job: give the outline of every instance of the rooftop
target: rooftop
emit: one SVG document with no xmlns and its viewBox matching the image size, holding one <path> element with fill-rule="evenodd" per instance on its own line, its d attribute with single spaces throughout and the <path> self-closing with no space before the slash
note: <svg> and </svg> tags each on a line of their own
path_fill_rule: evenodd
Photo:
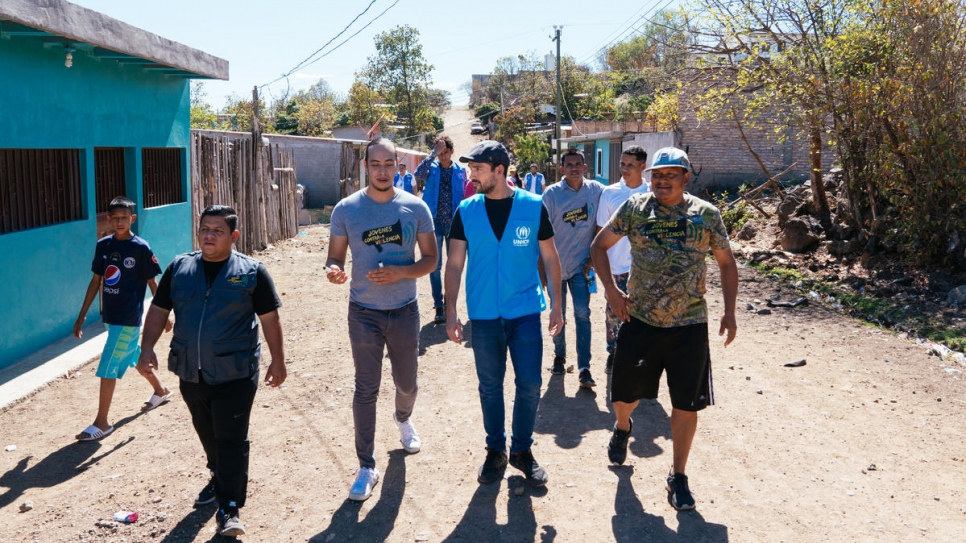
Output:
<svg viewBox="0 0 966 543">
<path fill-rule="evenodd" d="M 114 60 L 120 64 L 142 65 L 143 69 L 177 77 L 228 80 L 228 61 L 151 33 L 100 13 L 62 0 L 3 0 L 0 4 L 0 39 L 35 39 L 44 47 L 70 47 L 79 52 L 83 51 L 98 59 Z"/>
</svg>

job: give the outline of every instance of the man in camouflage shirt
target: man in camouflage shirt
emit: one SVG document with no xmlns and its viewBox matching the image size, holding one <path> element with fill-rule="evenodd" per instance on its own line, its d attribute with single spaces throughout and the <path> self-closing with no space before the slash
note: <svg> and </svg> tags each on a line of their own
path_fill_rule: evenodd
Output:
<svg viewBox="0 0 966 543">
<path fill-rule="evenodd" d="M 683 191 L 690 179 L 690 163 L 686 153 L 676 148 L 665 148 L 658 151 L 649 170 L 652 174 L 651 193 L 635 194 L 622 204 L 592 243 L 591 252 L 595 268 L 609 270 L 607 250 L 625 235 L 630 242 L 632 263 L 626 292 L 619 290 L 610 274 L 599 274 L 609 304 L 623 323 L 617 337 L 611 388 L 611 395 L 616 421 L 607 455 L 616 465 L 624 462 L 633 422 L 630 416 L 641 398 L 656 399 L 662 374 L 665 370 L 672 405 L 671 426 L 673 445 L 673 465 L 667 479 L 668 502 L 677 510 L 694 509 L 694 500 L 689 489 L 685 468 L 697 425 L 697 412 L 714 403 L 708 342 L 708 319 L 705 293 L 707 253 L 712 252 L 720 269 L 725 309 L 720 321 L 719 335 L 727 334 L 724 346 L 728 345 L 736 335 L 735 306 L 738 282 L 737 267 L 719 211 L 711 204 Z"/>
</svg>

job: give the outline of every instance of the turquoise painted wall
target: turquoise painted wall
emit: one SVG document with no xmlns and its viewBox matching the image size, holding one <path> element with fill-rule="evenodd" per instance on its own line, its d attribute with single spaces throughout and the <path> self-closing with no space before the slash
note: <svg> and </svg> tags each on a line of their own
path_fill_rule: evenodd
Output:
<svg viewBox="0 0 966 543">
<path fill-rule="evenodd" d="M 166 76 L 111 60 L 96 60 L 80 49 L 74 53 L 73 68 L 64 67 L 65 53 L 61 48 L 44 48 L 40 38 L 0 38 L 0 102 L 3 112 L 0 148 L 69 148 L 80 149 L 84 219 L 54 226 L 0 235 L 0 250 L 6 265 L 0 269 L 0 296 L 5 310 L 0 316 L 0 368 L 69 334 L 91 277 L 90 267 L 96 240 L 93 155 L 95 147 L 126 147 L 127 195 L 138 203 L 138 218 L 133 230 L 149 241 L 164 268 L 176 254 L 191 250 L 191 202 L 142 210 L 140 154 L 143 147 L 182 147 L 183 193 L 188 200 L 190 182 L 187 157 L 189 141 L 189 80 Z M 96 301 L 87 318 L 88 325 L 99 320 Z"/>
<path fill-rule="evenodd" d="M 601 158 L 601 175 L 596 175 L 596 162 L 594 164 L 595 179 L 599 182 L 605 185 L 609 184 L 610 145 L 610 139 L 599 139 L 595 141 L 596 149 L 602 151 Z M 596 157 L 593 158 L 596 161 Z"/>
</svg>

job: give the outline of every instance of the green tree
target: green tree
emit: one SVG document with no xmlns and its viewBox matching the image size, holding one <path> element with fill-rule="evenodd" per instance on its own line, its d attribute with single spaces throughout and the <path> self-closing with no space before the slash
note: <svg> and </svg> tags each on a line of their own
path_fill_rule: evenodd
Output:
<svg viewBox="0 0 966 543">
<path fill-rule="evenodd" d="M 234 93 L 226 97 L 226 105 L 223 111 L 231 117 L 229 124 L 226 128 L 231 130 L 249 132 L 252 130 L 253 109 L 251 99 L 244 100 Z M 266 113 L 266 108 L 263 100 L 259 97 L 259 123 L 263 130 L 267 130 L 271 125 L 267 122 Z"/>
<path fill-rule="evenodd" d="M 369 127 L 381 118 L 392 118 L 392 111 L 385 103 L 386 97 L 363 82 L 357 79 L 350 88 L 347 103 L 348 116 L 350 123 Z"/>
<path fill-rule="evenodd" d="M 830 83 L 820 75 L 829 70 L 826 46 L 840 34 L 843 22 L 848 16 L 848 5 L 853 0 L 828 0 L 818 3 L 808 0 L 778 0 L 766 6 L 755 0 L 705 0 L 708 9 L 704 12 L 706 33 L 716 37 L 716 43 L 704 49 L 710 56 L 725 61 L 721 67 L 710 66 L 711 86 L 700 98 L 703 102 L 702 115 L 707 118 L 730 120 L 741 125 L 761 127 L 760 119 L 773 119 L 776 112 L 786 111 L 809 142 L 809 158 L 814 204 L 826 234 L 832 230 L 830 210 L 822 181 L 822 157 L 827 109 L 825 85 Z"/>
<path fill-rule="evenodd" d="M 500 108 L 498 103 L 488 102 L 476 107 L 473 114 L 484 124 L 489 122 L 495 115 L 499 114 Z"/>
<path fill-rule="evenodd" d="M 513 137 L 513 150 L 518 160 L 518 164 L 525 165 L 535 163 L 542 166 L 546 162 L 549 157 L 550 145 L 546 142 L 546 137 L 539 134 L 519 134 Z"/>
<path fill-rule="evenodd" d="M 384 96 L 392 103 L 396 105 L 396 119 L 404 122 L 410 135 L 431 130 L 432 125 L 430 93 L 431 73 L 434 67 L 426 62 L 422 54 L 422 46 L 419 41 L 419 31 L 407 25 L 403 25 L 392 30 L 378 34 L 375 38 L 376 54 L 368 59 L 366 67 L 362 73 L 362 79 L 369 88 Z"/>
<path fill-rule="evenodd" d="M 215 129 L 217 122 L 217 115 L 206 99 L 207 95 L 202 82 L 190 81 L 190 124 L 191 128 L 204 129 Z"/>
<path fill-rule="evenodd" d="M 498 127 L 496 138 L 512 148 L 515 137 L 519 135 L 525 134 L 525 124 L 534 122 L 535 112 L 532 107 L 518 106 L 513 107 L 505 108 L 503 113 L 499 114 L 495 117 Z"/>
<path fill-rule="evenodd" d="M 657 68 L 665 72 L 672 72 L 685 66 L 690 55 L 689 49 L 695 42 L 696 34 L 687 30 L 683 15 L 677 11 L 663 10 L 652 17 L 642 29 L 640 34 L 612 46 L 602 52 L 601 62 L 608 71 L 636 71 Z"/>
<path fill-rule="evenodd" d="M 720 40 L 706 51 L 714 61 L 701 68 L 718 76 L 705 105 L 738 121 L 755 122 L 755 113 L 781 107 L 795 115 L 809 141 L 815 194 L 821 218 L 821 139 L 827 134 L 837 150 L 852 208 L 852 219 L 868 239 L 890 239 L 906 249 L 902 254 L 921 263 L 939 263 L 948 258 L 947 248 L 966 231 L 966 185 L 962 180 L 966 171 L 966 94 L 966 39 L 962 30 L 966 25 L 966 6 L 955 0 L 822 0 L 777 0 L 766 5 L 750 0 L 705 0 L 705 29 Z"/>
</svg>

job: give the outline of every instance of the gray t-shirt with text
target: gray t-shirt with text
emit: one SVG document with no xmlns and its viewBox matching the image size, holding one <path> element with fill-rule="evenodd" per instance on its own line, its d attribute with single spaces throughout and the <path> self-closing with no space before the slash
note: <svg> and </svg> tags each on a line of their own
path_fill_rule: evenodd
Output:
<svg viewBox="0 0 966 543">
<path fill-rule="evenodd" d="M 415 263 L 415 249 L 417 245 L 417 234 L 434 232 L 433 221 L 428 206 L 419 198 L 401 190 L 393 189 L 395 194 L 392 200 L 384 204 L 374 202 L 363 189 L 340 201 L 333 210 L 330 223 L 331 236 L 347 236 L 352 259 L 350 279 L 350 301 L 369 309 L 386 310 L 401 308 L 417 299 L 417 285 L 415 279 L 404 279 L 385 285 L 377 285 L 370 282 L 367 277 L 368 272 L 379 267 L 380 260 L 384 265 L 409 265 Z"/>
<path fill-rule="evenodd" d="M 543 195 L 543 202 L 548 211 L 554 230 L 554 240 L 561 266 L 562 279 L 566 280 L 583 271 L 583 266 L 590 256 L 589 249 L 597 227 L 596 222 L 598 203 L 604 186 L 597 181 L 584 179 L 579 191 L 574 190 L 563 180 L 547 188 Z"/>
</svg>

